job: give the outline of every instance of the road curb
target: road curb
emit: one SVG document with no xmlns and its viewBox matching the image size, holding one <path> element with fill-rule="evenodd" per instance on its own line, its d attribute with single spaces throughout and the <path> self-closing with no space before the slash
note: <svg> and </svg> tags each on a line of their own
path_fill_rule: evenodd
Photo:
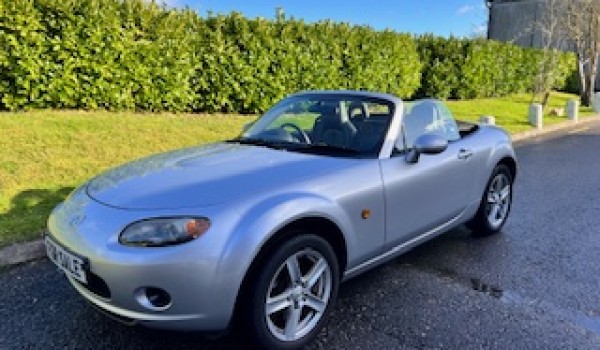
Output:
<svg viewBox="0 0 600 350">
<path fill-rule="evenodd" d="M 43 240 L 39 239 L 34 241 L 14 244 L 4 248 L 0 249 L 0 267 L 6 267 L 27 262 L 45 257 L 45 248 Z"/>
<path fill-rule="evenodd" d="M 558 123 L 546 126 L 542 129 L 531 130 L 515 134 L 511 136 L 512 142 L 517 142 L 526 140 L 552 133 L 558 131 L 572 127 L 583 126 L 587 124 L 600 121 L 600 114 L 595 116 L 587 117 L 581 119 L 577 122 L 573 121 L 567 121 Z"/>
<path fill-rule="evenodd" d="M 0 249 L 0 268 L 10 266 L 44 258 L 46 255 L 44 244 L 42 238 L 34 241 L 14 244 L 10 246 Z M 579 122 L 567 121 L 547 126 L 543 129 L 539 130 L 533 130 L 515 134 L 511 136 L 513 142 L 523 141 L 572 127 L 585 126 L 586 124 L 600 121 L 600 115 L 583 118 Z"/>
</svg>

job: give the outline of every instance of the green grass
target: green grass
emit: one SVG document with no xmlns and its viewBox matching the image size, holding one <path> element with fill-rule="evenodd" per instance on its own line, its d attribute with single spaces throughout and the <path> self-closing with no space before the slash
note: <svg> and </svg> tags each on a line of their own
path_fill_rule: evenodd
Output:
<svg viewBox="0 0 600 350">
<path fill-rule="evenodd" d="M 516 133 L 531 130 L 531 126 L 528 121 L 528 112 L 531 101 L 531 94 L 519 94 L 508 97 L 460 101 L 448 101 L 447 104 L 456 118 L 466 121 L 478 121 L 482 115 L 489 115 L 494 116 L 496 120 L 496 124 L 506 129 L 511 133 Z M 555 92 L 551 94 L 546 112 L 553 108 L 565 108 L 567 101 L 578 97 L 570 94 Z M 544 125 L 549 125 L 559 123 L 567 120 L 566 117 L 560 117 L 544 115 Z M 590 107 L 584 107 L 580 109 L 580 117 L 584 117 L 594 115 Z"/>
<path fill-rule="evenodd" d="M 52 208 L 66 197 L 72 189 L 91 177 L 106 169 L 139 157 L 162 151 L 231 138 L 239 134 L 244 124 L 253 120 L 254 116 L 192 115 L 120 113 L 68 111 L 34 111 L 19 113 L 0 113 L 0 247 L 38 237 Z M 495 115 L 498 124 L 514 133 L 530 129 L 526 119 L 530 95 L 518 95 L 509 98 L 476 100 L 472 101 L 450 101 L 449 106 L 460 120 L 478 120 L 481 115 Z M 551 106 L 561 107 L 573 96 L 564 94 L 553 94 L 550 101 Z M 546 118 L 545 123 L 556 123 L 567 118 Z M 592 115 L 591 110 L 583 109 L 584 115 Z"/>
<path fill-rule="evenodd" d="M 72 189 L 91 177 L 106 169 L 127 161 L 157 152 L 235 137 L 239 134 L 244 124 L 256 118 L 248 116 L 147 114 L 66 111 L 36 111 L 21 113 L 0 113 L 0 247 L 13 243 L 32 239 L 38 237 L 52 208 L 65 197 Z"/>
</svg>

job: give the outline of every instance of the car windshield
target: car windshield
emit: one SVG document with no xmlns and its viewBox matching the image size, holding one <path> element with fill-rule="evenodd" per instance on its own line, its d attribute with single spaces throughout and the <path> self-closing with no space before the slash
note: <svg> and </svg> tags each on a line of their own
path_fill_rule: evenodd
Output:
<svg viewBox="0 0 600 350">
<path fill-rule="evenodd" d="M 304 94 L 290 97 L 285 99 L 276 105 L 242 134 L 235 142 L 246 143 L 298 152 L 347 157 L 376 157 L 379 153 L 394 113 L 394 104 L 390 101 L 369 97 L 352 95 Z"/>
</svg>

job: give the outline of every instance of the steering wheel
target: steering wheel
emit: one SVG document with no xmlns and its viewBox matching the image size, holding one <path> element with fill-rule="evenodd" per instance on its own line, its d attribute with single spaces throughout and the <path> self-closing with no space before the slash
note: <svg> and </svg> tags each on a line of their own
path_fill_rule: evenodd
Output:
<svg viewBox="0 0 600 350">
<path fill-rule="evenodd" d="M 307 133 L 297 125 L 288 122 L 281 125 L 280 128 L 284 129 L 287 127 L 293 128 L 295 132 L 294 137 L 298 138 L 298 140 L 307 144 L 311 144 L 311 140 Z"/>
</svg>

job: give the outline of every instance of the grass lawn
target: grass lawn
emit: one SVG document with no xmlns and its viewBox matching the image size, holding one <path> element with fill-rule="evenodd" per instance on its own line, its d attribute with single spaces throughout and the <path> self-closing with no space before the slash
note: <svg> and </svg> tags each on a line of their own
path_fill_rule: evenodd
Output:
<svg viewBox="0 0 600 350">
<path fill-rule="evenodd" d="M 252 121 L 254 117 L 248 116 L 149 114 L 67 111 L 34 111 L 19 113 L 0 113 L 0 247 L 38 237 L 52 208 L 66 197 L 72 189 L 103 170 L 139 157 L 162 151 L 236 137 L 245 123 Z M 449 106 L 460 120 L 478 120 L 480 115 L 494 115 L 498 123 L 513 133 L 530 129 L 527 122 L 527 113 L 530 95 L 518 95 L 508 98 L 467 101 L 450 101 Z M 550 101 L 551 106 L 562 107 L 573 96 L 562 94 L 554 94 Z M 546 118 L 546 123 L 553 123 L 567 119 L 563 117 Z M 585 108 L 582 114 L 591 115 L 591 110 Z"/>
<path fill-rule="evenodd" d="M 505 128 L 512 133 L 516 133 L 531 130 L 531 127 L 528 121 L 528 112 L 531 101 L 531 94 L 520 94 L 507 97 L 460 101 L 448 101 L 447 104 L 457 119 L 468 121 L 478 121 L 481 115 L 490 115 L 495 117 L 497 124 Z M 570 94 L 554 92 L 551 95 L 545 112 L 553 108 L 565 108 L 568 100 L 578 98 Z M 550 125 L 565 121 L 566 117 L 549 116 L 545 114 L 544 119 L 544 125 Z M 580 110 L 580 117 L 582 117 L 594 115 L 591 108 L 583 106 Z"/>
<path fill-rule="evenodd" d="M 236 137 L 245 123 L 256 119 L 250 116 L 146 114 L 68 111 L 36 111 L 20 113 L 0 113 L 0 247 L 38 237 L 52 208 L 66 197 L 72 189 L 103 170 L 139 157 L 162 151 Z"/>
</svg>

